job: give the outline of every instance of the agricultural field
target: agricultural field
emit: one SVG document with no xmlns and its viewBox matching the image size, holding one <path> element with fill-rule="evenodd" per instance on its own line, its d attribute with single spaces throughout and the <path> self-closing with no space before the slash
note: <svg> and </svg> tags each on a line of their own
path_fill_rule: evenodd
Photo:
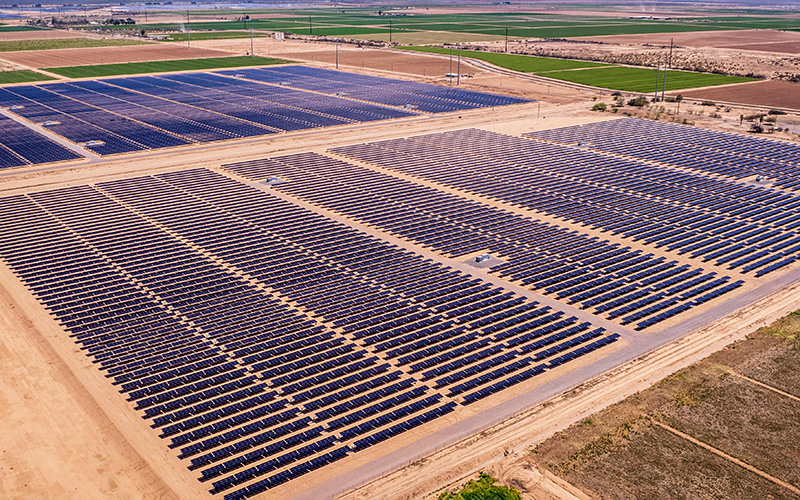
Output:
<svg viewBox="0 0 800 500">
<path fill-rule="evenodd" d="M 656 70 L 652 69 L 615 66 L 599 63 L 561 59 L 475 51 L 461 51 L 462 56 L 479 59 L 499 66 L 517 71 L 536 74 L 565 81 L 630 92 L 649 92 L 655 89 Z M 673 70 L 667 72 L 666 90 L 672 90 L 757 81 L 751 78 Z M 403 49 L 434 53 L 449 54 L 450 48 L 434 47 L 402 47 Z"/>
<path fill-rule="evenodd" d="M 50 76 L 37 72 L 29 70 L 12 70 L 10 71 L 0 71 L 0 84 L 18 83 L 25 82 L 37 81 L 54 80 L 54 78 Z"/>
<path fill-rule="evenodd" d="M 546 13 L 472 13 L 396 15 L 392 16 L 380 15 L 372 9 L 353 9 L 344 13 L 318 9 L 288 12 L 262 11 L 266 15 L 279 12 L 281 17 L 258 17 L 259 10 L 225 10 L 226 19 L 219 19 L 220 12 L 208 11 L 197 11 L 193 14 L 201 19 L 189 22 L 137 24 L 134 28 L 149 31 L 183 31 L 189 27 L 193 30 L 245 30 L 249 29 L 282 31 L 305 35 L 354 37 L 387 33 L 389 29 L 411 33 L 444 32 L 469 35 L 468 39 L 473 40 L 475 35 L 495 37 L 502 36 L 533 38 L 572 38 L 576 37 L 753 29 L 800 29 L 798 20 L 773 17 L 728 17 L 712 18 L 704 17 L 664 20 L 647 20 L 634 18 Z M 402 43 L 425 43 L 404 35 Z M 132 26 L 110 26 L 103 29 L 130 30 Z M 97 26 L 86 26 L 82 28 L 96 30 Z M 244 19 L 246 15 L 253 18 Z"/>
<path fill-rule="evenodd" d="M 800 434 L 795 424 L 800 416 L 799 350 L 800 315 L 793 313 L 700 362 L 663 380 L 652 387 L 586 419 L 537 446 L 528 460 L 555 473 L 594 496 L 611 499 L 634 498 L 713 498 L 749 499 L 754 498 L 796 499 L 800 478 L 796 464 Z M 751 467 L 746 469 L 737 460 Z"/>
<path fill-rule="evenodd" d="M 552 71 L 608 66 L 607 64 L 561 59 L 537 57 L 476 51 L 461 50 L 461 56 L 480 59 L 498 66 L 526 73 L 538 73 Z M 433 53 L 450 54 L 452 49 L 439 47 L 417 46 L 403 47 L 401 49 Z M 453 49 L 452 53 L 456 55 L 457 51 Z"/>
<path fill-rule="evenodd" d="M 29 40 L 7 41 L 0 41 L 0 52 L 33 51 L 63 49 L 86 48 L 117 46 L 125 46 L 149 43 L 150 42 L 143 42 L 133 39 L 102 39 L 80 38 L 66 38 L 64 39 L 49 39 Z"/>
<path fill-rule="evenodd" d="M 576 83 L 617 90 L 632 92 L 641 92 L 645 93 L 654 91 L 656 83 L 656 70 L 652 69 L 614 66 L 613 67 L 595 68 L 576 71 L 557 71 L 542 73 L 543 76 Z M 671 70 L 667 72 L 665 89 L 669 91 L 673 90 L 749 82 L 757 80 L 751 78 L 723 75 Z M 664 83 L 660 83 L 658 88 L 662 88 Z"/>
<path fill-rule="evenodd" d="M 39 28 L 28 26 L 20 26 L 4 25 L 0 25 L 0 32 L 7 32 L 30 31 L 44 31 Z"/>
<path fill-rule="evenodd" d="M 287 61 L 280 59 L 261 57 L 238 56 L 234 57 L 194 59 L 115 64 L 48 68 L 47 71 L 73 78 L 98 77 L 137 74 L 202 70 L 250 66 L 263 66 L 287 63 Z"/>
</svg>

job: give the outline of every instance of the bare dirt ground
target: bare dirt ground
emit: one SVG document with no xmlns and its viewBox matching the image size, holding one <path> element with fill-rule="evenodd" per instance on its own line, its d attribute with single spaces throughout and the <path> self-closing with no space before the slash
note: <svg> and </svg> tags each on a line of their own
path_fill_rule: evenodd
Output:
<svg viewBox="0 0 800 500">
<path fill-rule="evenodd" d="M 413 54 L 400 54 L 384 50 L 366 49 L 344 50 L 340 49 L 338 58 L 340 67 L 366 68 L 399 73 L 413 74 L 418 76 L 441 77 L 450 71 L 449 61 L 438 58 L 423 58 L 417 57 Z M 284 52 L 279 55 L 286 59 L 308 62 L 321 62 L 329 64 L 335 64 L 337 51 L 320 47 L 321 50 L 297 52 Z"/>
<path fill-rule="evenodd" d="M 794 32 L 771 30 L 740 30 L 726 31 L 706 31 L 674 33 L 618 35 L 583 37 L 575 38 L 576 41 L 593 41 L 611 44 L 652 44 L 656 45 L 669 44 L 670 39 L 674 40 L 675 45 L 689 47 L 704 47 L 715 48 L 736 47 L 742 45 L 748 45 L 790 42 L 800 42 L 800 32 Z"/>
<path fill-rule="evenodd" d="M 730 49 L 749 51 L 757 51 L 783 53 L 796 55 L 800 50 L 800 42 L 796 41 L 791 42 L 766 43 L 746 44 L 726 47 Z"/>
<path fill-rule="evenodd" d="M 741 103 L 778 108 L 800 109 L 800 83 L 795 83 L 784 81 L 773 80 L 762 82 L 739 84 L 679 92 L 685 97 L 699 99 L 706 99 L 714 101 L 721 101 Z"/>
<path fill-rule="evenodd" d="M 0 54 L 0 59 L 13 63 L 32 68 L 40 68 L 135 62 L 214 57 L 223 57 L 230 54 L 216 50 L 161 43 L 154 43 L 143 45 L 117 46 L 90 48 L 60 49 L 41 51 L 25 51 L 9 52 Z"/>
</svg>

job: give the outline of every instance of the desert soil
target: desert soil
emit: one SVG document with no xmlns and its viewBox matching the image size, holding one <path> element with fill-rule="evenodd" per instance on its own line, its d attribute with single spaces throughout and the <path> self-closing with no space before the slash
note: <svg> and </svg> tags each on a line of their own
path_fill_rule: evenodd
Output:
<svg viewBox="0 0 800 500">
<path fill-rule="evenodd" d="M 795 32 L 771 30 L 737 30 L 729 31 L 706 31 L 660 34 L 615 35 L 584 37 L 575 38 L 576 41 L 593 41 L 611 44 L 640 44 L 669 45 L 670 39 L 674 39 L 675 46 L 721 48 L 730 47 L 735 48 L 741 45 L 746 45 L 800 42 L 800 32 Z"/>
</svg>

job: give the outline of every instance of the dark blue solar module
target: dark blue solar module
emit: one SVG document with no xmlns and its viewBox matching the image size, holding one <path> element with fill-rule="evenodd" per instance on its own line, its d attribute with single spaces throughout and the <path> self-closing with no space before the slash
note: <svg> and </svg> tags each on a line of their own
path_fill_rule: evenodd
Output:
<svg viewBox="0 0 800 500">
<path fill-rule="evenodd" d="M 36 123 L 50 122 L 48 129 L 75 143 L 90 143 L 84 147 L 103 155 L 273 134 L 280 132 L 414 116 L 419 113 L 408 107 L 427 112 L 440 112 L 526 102 L 515 98 L 396 80 L 295 66 L 276 70 L 243 70 L 249 79 L 236 77 L 241 71 L 213 73 L 185 73 L 157 76 L 114 78 L 91 81 L 16 86 L 0 90 L 0 106 L 11 108 L 11 112 Z M 15 154 L 0 152 L 6 166 L 15 166 Z M 298 88 L 282 86 L 283 80 L 291 78 Z"/>
<path fill-rule="evenodd" d="M 528 100 L 511 97 L 413 82 L 300 66 L 283 66 L 272 68 L 264 68 L 224 71 L 218 73 L 226 75 L 242 75 L 246 78 L 273 84 L 283 84 L 295 88 L 332 94 L 344 93 L 344 97 L 359 99 L 394 106 L 409 106 L 424 112 L 436 113 L 492 106 L 499 106 L 527 102 Z"/>
<path fill-rule="evenodd" d="M 7 117 L 0 115 L 0 168 L 12 167 L 26 165 L 47 163 L 82 158 L 82 156 L 69 149 L 62 146 L 33 130 Z"/>
<path fill-rule="evenodd" d="M 526 135 L 533 138 L 564 144 L 586 143 L 588 147 L 634 158 L 659 162 L 705 173 L 712 173 L 739 179 L 763 176 L 780 188 L 795 190 L 800 189 L 800 146 L 792 143 L 733 133 L 701 129 L 691 126 L 631 118 L 615 120 L 535 132 Z"/>
</svg>

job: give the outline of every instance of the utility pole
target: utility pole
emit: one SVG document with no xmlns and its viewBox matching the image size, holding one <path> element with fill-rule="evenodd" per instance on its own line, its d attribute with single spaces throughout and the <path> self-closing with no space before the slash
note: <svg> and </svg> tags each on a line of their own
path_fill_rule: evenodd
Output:
<svg viewBox="0 0 800 500">
<path fill-rule="evenodd" d="M 312 20 L 311 16 L 309 16 L 309 34 L 312 35 L 313 35 L 313 31 Z"/>
<path fill-rule="evenodd" d="M 450 48 L 449 74 L 448 72 L 449 80 L 449 85 L 452 86 L 452 74 L 453 56 L 452 45 Z"/>
<path fill-rule="evenodd" d="M 666 70 L 671 67 L 671 62 L 673 47 L 674 38 L 671 38 L 670 45 L 670 49 L 664 73 L 663 83 L 662 90 L 662 101 L 664 101 L 664 96 L 666 84 L 666 76 L 667 78 Z"/>
<path fill-rule="evenodd" d="M 389 42 L 392 43 L 392 21 L 390 18 L 389 23 Z"/>
<path fill-rule="evenodd" d="M 461 54 L 461 48 L 459 43 L 458 48 L 458 62 L 457 69 L 458 67 L 457 74 L 458 72 L 457 81 L 457 86 L 460 85 L 460 74 Z"/>
<path fill-rule="evenodd" d="M 144 11 L 145 18 L 146 24 L 148 21 L 148 16 L 147 11 L 145 8 Z M 84 8 L 85 10 L 85 7 Z"/>
<path fill-rule="evenodd" d="M 251 57 L 254 57 L 254 51 L 253 34 L 252 27 L 250 30 L 250 41 L 251 49 L 250 51 Z"/>
<path fill-rule="evenodd" d="M 188 9 L 186 13 L 187 19 L 187 48 L 190 48 L 190 21 L 189 12 Z"/>
<path fill-rule="evenodd" d="M 335 62 L 336 68 L 338 71 L 339 67 L 339 42 L 337 41 L 335 45 Z"/>
<path fill-rule="evenodd" d="M 654 102 L 657 102 L 658 98 L 659 77 L 660 67 L 660 55 L 657 60 L 656 78 L 656 82 L 654 98 Z"/>
<path fill-rule="evenodd" d="M 505 31 L 505 53 L 508 53 L 508 29 L 506 26 Z"/>
<path fill-rule="evenodd" d="M 665 97 L 664 93 L 665 93 L 666 80 L 667 74 L 667 70 L 668 58 L 666 54 L 665 54 L 664 58 L 665 62 L 663 72 L 661 100 L 663 102 Z"/>
</svg>

